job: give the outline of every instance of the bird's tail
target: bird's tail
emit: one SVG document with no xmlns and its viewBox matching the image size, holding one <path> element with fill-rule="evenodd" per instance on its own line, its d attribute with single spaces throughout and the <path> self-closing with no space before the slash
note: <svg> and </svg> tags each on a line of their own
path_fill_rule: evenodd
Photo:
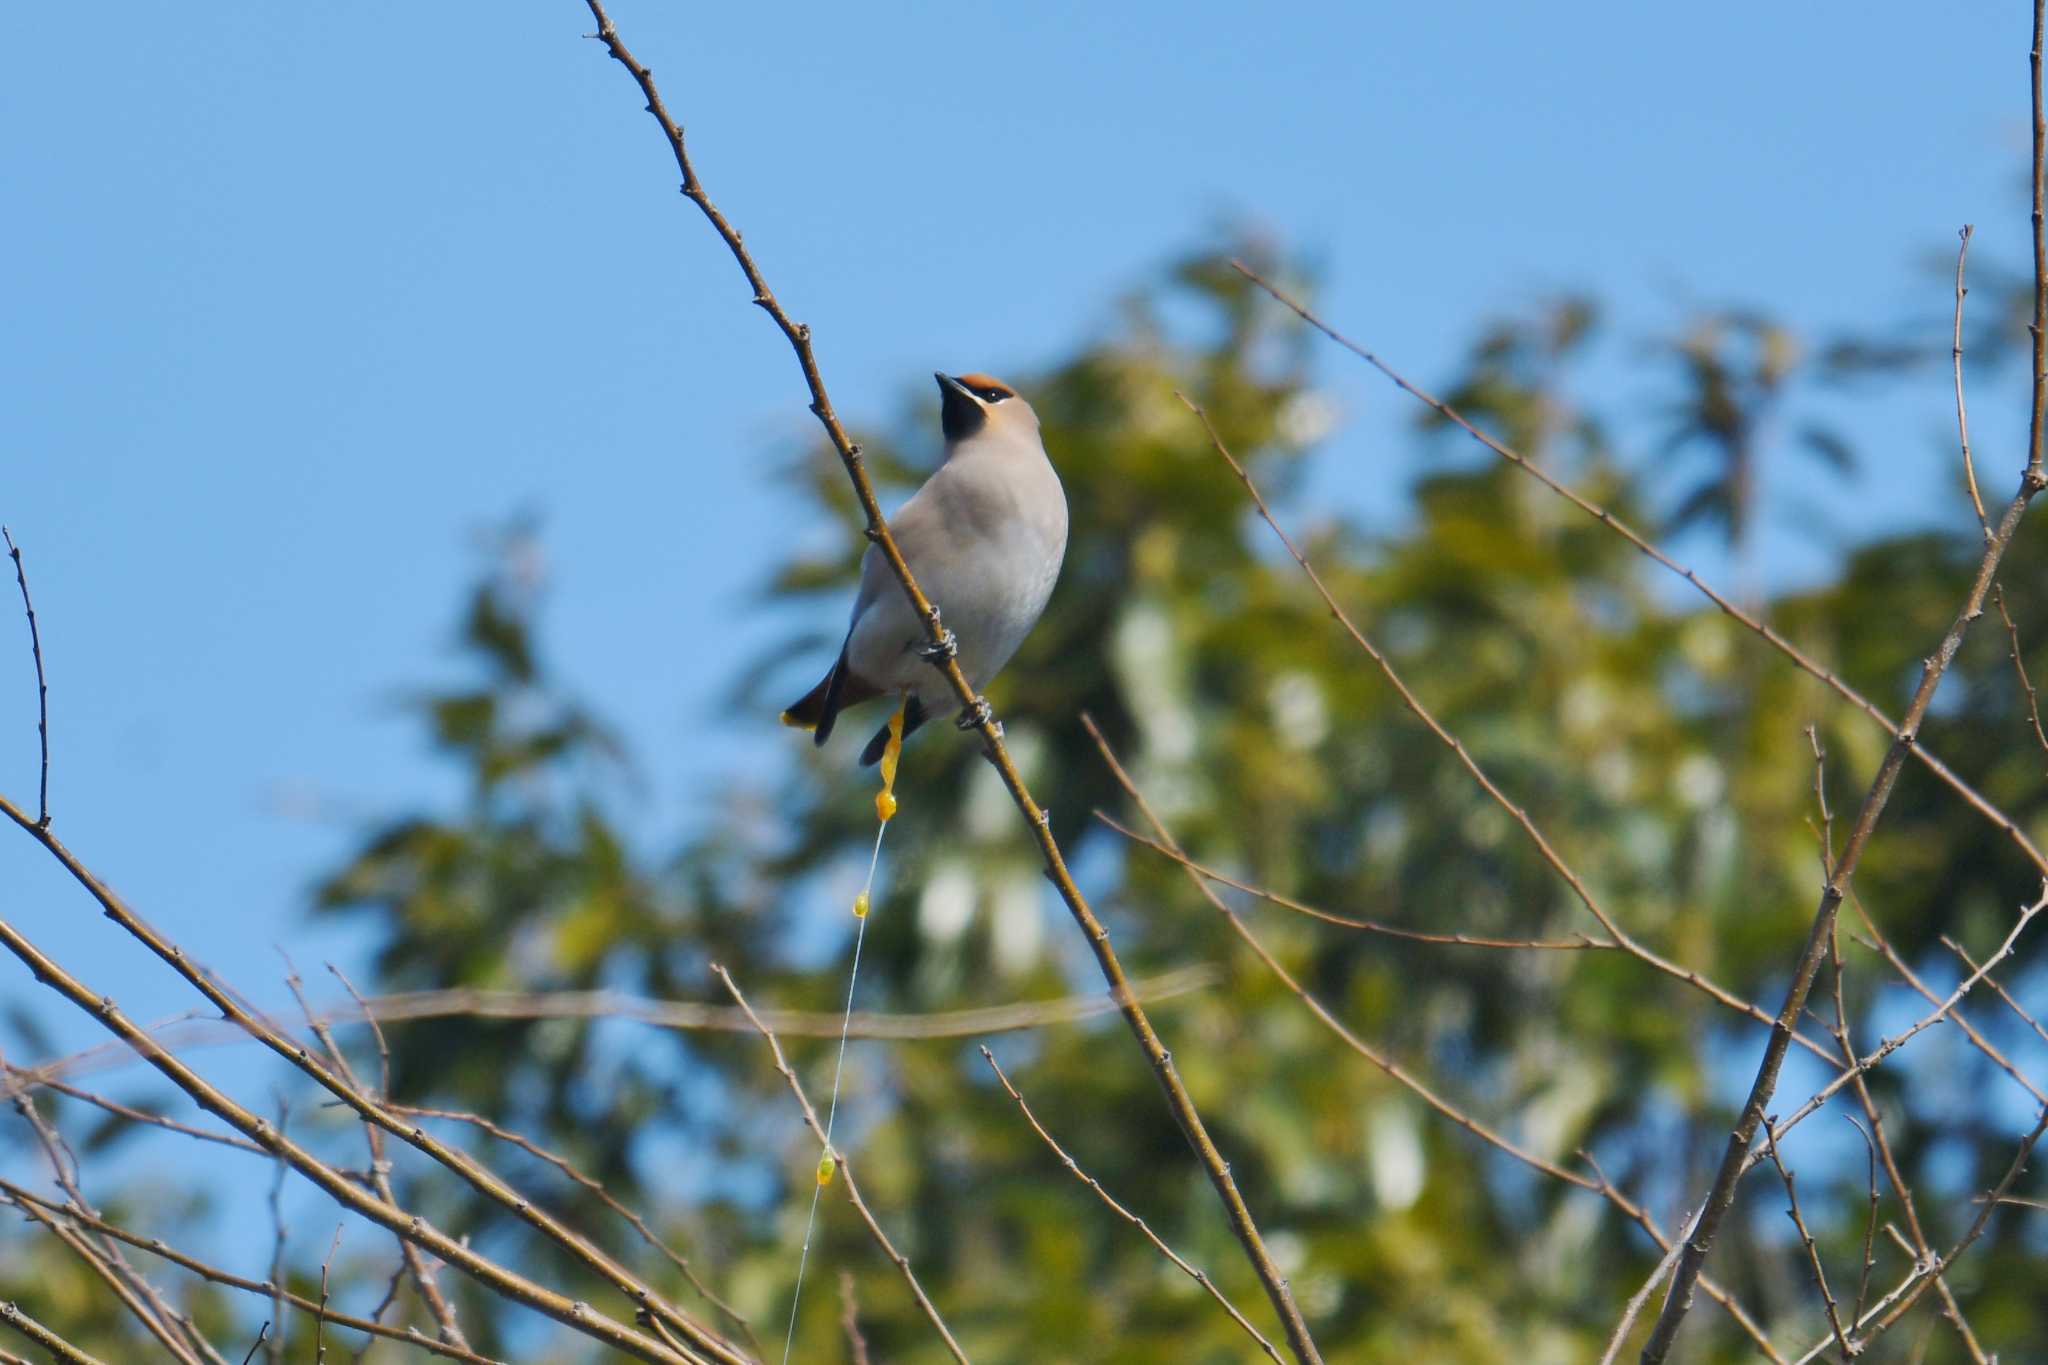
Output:
<svg viewBox="0 0 2048 1365">
<path fill-rule="evenodd" d="M 825 677 L 803 697 L 781 713 L 780 718 L 785 725 L 812 731 L 814 745 L 822 746 L 831 734 L 841 707 L 875 696 L 874 690 L 854 680 L 849 690 L 850 673 L 846 650 L 843 646 L 841 654 Z"/>
</svg>

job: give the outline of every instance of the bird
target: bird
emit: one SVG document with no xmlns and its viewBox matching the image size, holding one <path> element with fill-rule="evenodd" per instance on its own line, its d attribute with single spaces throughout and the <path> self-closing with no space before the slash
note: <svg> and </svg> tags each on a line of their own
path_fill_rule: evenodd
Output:
<svg viewBox="0 0 2048 1365">
<path fill-rule="evenodd" d="M 890 533 L 922 590 L 940 610 L 962 672 L 977 693 L 1014 655 L 1045 609 L 1063 564 L 1070 519 L 1064 489 L 1043 446 L 1037 414 L 1013 387 L 984 373 L 937 374 L 945 450 L 943 463 L 889 520 Z M 962 709 L 944 674 L 932 666 L 924 629 L 878 545 L 870 544 L 861 560 L 859 584 L 842 648 L 822 680 L 782 714 L 783 723 L 811 730 L 815 745 L 825 745 L 842 710 L 875 698 L 902 696 L 905 738 L 930 718 Z M 886 724 L 861 752 L 863 767 L 879 761 L 890 737 Z"/>
</svg>

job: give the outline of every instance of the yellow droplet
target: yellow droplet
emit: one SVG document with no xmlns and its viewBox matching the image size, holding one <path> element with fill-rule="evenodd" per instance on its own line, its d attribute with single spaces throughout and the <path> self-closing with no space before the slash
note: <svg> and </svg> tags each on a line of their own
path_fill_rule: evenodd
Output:
<svg viewBox="0 0 2048 1365">
<path fill-rule="evenodd" d="M 876 809 L 879 820 L 885 824 L 898 810 L 898 803 L 893 794 L 893 787 L 899 765 L 908 699 L 907 694 L 888 721 L 888 737 L 879 764 L 883 788 L 876 798 Z"/>
<path fill-rule="evenodd" d="M 863 918 L 869 913 L 870 905 L 870 897 L 868 892 L 864 891 L 857 895 L 853 903 L 852 912 L 856 918 Z"/>
<path fill-rule="evenodd" d="M 836 1160 L 828 1154 L 819 1163 L 817 1169 L 817 1183 L 822 1187 L 830 1184 L 836 1171 Z"/>
</svg>

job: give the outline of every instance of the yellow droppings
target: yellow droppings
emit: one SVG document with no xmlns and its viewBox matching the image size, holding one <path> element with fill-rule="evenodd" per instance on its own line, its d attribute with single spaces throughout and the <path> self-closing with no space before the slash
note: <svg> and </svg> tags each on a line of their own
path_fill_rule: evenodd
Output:
<svg viewBox="0 0 2048 1365">
<path fill-rule="evenodd" d="M 836 1171 L 836 1160 L 828 1154 L 819 1162 L 816 1175 L 818 1184 L 822 1187 L 830 1184 Z"/>
<path fill-rule="evenodd" d="M 864 918 L 869 913 L 870 905 L 870 897 L 868 891 L 863 891 L 856 896 L 852 906 L 852 912 L 856 918 Z"/>
<path fill-rule="evenodd" d="M 888 737 L 879 765 L 884 787 L 876 796 L 876 809 L 879 820 L 885 823 L 897 812 L 898 803 L 893 794 L 893 787 L 899 765 L 908 698 L 907 694 L 888 721 Z"/>
<path fill-rule="evenodd" d="M 804 730 L 808 732 L 814 732 L 816 728 L 815 724 L 805 722 L 798 719 L 789 711 L 785 710 L 780 713 L 779 719 L 783 725 Z"/>
</svg>

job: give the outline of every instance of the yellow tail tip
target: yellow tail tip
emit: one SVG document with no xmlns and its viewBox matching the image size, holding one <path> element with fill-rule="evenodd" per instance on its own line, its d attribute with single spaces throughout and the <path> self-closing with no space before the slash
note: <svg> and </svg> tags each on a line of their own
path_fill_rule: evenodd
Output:
<svg viewBox="0 0 2048 1365">
<path fill-rule="evenodd" d="M 803 730 L 807 732 L 815 732 L 817 726 L 813 723 L 808 723 L 797 718 L 789 710 L 783 710 L 779 716 L 780 722 L 786 726 Z"/>
</svg>

